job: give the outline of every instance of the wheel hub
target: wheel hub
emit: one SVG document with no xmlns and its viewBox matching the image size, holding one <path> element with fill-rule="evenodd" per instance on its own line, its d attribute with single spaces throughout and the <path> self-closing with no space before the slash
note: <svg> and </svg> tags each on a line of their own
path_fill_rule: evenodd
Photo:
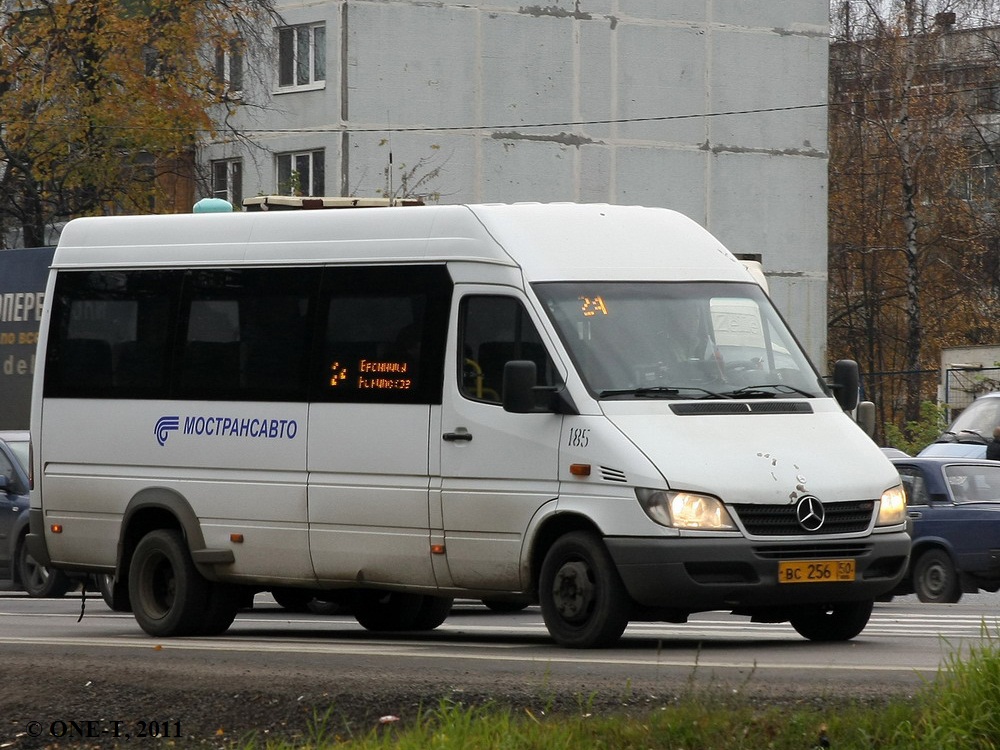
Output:
<svg viewBox="0 0 1000 750">
<path fill-rule="evenodd" d="M 584 619 L 592 604 L 595 591 L 585 563 L 577 561 L 564 564 L 557 573 L 553 582 L 553 602 L 560 616 L 567 621 L 579 621 Z"/>
<path fill-rule="evenodd" d="M 927 589 L 934 595 L 939 595 L 944 591 L 947 580 L 947 576 L 941 565 L 933 565 L 927 569 L 925 579 Z"/>
</svg>

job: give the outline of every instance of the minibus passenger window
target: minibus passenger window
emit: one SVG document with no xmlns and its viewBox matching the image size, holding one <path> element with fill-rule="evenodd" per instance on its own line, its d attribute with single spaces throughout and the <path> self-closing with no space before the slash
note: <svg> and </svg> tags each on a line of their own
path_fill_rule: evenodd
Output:
<svg viewBox="0 0 1000 750">
<path fill-rule="evenodd" d="M 177 367 L 178 389 L 182 397 L 231 400 L 296 400 L 305 398 L 305 375 L 310 339 L 309 326 L 314 290 L 318 289 L 318 270 L 305 268 L 254 269 L 205 269 L 189 274 L 185 297 L 187 319 Z"/>
<path fill-rule="evenodd" d="M 180 275 L 175 271 L 114 271 L 62 272 L 58 277 L 52 310 L 45 379 L 45 395 L 84 398 L 161 398 L 167 395 L 167 370 L 170 334 L 173 326 Z"/>
<path fill-rule="evenodd" d="M 317 382 L 316 399 L 324 401 L 366 403 L 405 403 L 418 404 L 441 403 L 444 347 L 451 294 L 451 283 L 444 266 L 330 268 L 326 270 L 320 313 L 322 327 L 321 368 Z"/>
</svg>

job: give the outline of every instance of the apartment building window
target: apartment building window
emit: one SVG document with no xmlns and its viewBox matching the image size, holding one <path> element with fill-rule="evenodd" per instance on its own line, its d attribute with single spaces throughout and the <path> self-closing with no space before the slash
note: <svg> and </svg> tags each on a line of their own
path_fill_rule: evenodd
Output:
<svg viewBox="0 0 1000 750">
<path fill-rule="evenodd" d="M 212 171 L 212 196 L 229 201 L 235 207 L 242 206 L 242 161 L 238 159 L 213 161 L 211 165 Z"/>
<path fill-rule="evenodd" d="M 996 112 L 1000 111 L 1000 85 L 994 84 L 989 85 L 984 85 L 976 89 L 976 105 L 977 111 L 987 113 Z"/>
<path fill-rule="evenodd" d="M 243 71 L 244 63 L 241 43 L 237 40 L 225 45 L 221 44 L 216 47 L 215 58 L 215 77 L 217 82 L 221 84 L 231 93 L 242 91 L 243 85 Z"/>
<path fill-rule="evenodd" d="M 960 185 L 960 198 L 969 201 L 984 201 L 995 195 L 999 183 L 997 171 L 998 167 L 993 153 L 989 150 L 981 150 L 971 157 L 970 169 L 966 174 L 964 184 Z"/>
<path fill-rule="evenodd" d="M 326 43 L 325 24 L 282 27 L 278 31 L 279 77 L 279 87 L 309 86 L 325 82 Z"/>
<path fill-rule="evenodd" d="M 283 195 L 323 196 L 325 192 L 324 150 L 280 154 L 276 156 L 277 193 Z"/>
</svg>

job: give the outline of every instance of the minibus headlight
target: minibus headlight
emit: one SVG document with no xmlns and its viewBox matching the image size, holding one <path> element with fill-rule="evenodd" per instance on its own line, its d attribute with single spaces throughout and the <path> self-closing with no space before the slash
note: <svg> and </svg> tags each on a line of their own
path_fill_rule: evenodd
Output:
<svg viewBox="0 0 1000 750">
<path fill-rule="evenodd" d="M 636 493 L 639 503 L 649 518 L 659 524 L 681 529 L 718 530 L 734 530 L 736 527 L 722 502 L 715 497 L 685 492 L 675 492 L 637 488 Z"/>
<path fill-rule="evenodd" d="M 906 501 L 904 491 L 901 485 L 897 485 L 883 492 L 880 501 L 880 506 L 876 526 L 889 526 L 901 524 L 905 521 L 906 513 Z"/>
</svg>

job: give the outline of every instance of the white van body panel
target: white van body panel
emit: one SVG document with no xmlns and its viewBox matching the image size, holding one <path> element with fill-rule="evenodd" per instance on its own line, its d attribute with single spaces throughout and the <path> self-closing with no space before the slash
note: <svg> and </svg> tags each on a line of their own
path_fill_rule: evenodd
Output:
<svg viewBox="0 0 1000 750">
<path fill-rule="evenodd" d="M 323 582 L 348 582 L 395 583 L 431 587 L 435 585 L 429 549 L 428 495 L 429 491 L 428 443 L 430 407 L 421 405 L 339 404 L 311 404 L 309 419 L 309 544 L 317 577 Z"/>
<path fill-rule="evenodd" d="M 114 566 L 122 516 L 138 494 L 155 490 L 169 491 L 184 499 L 202 522 L 202 532 L 209 547 L 231 547 L 230 534 L 243 533 L 246 540 L 230 573 L 236 578 L 314 580 L 308 552 L 305 447 L 306 408 L 299 405 L 133 401 L 124 420 L 115 417 L 121 406 L 110 401 L 74 399 L 50 401 L 42 416 L 41 431 L 45 436 L 46 520 L 82 530 L 79 534 L 52 534 L 48 542 L 53 562 Z M 297 424 L 295 437 L 234 438 L 224 433 L 222 419 L 245 419 L 259 436 L 261 419 Z M 63 427 L 67 425 L 115 425 L 86 440 Z M 179 417 L 175 427 L 156 429 L 166 415 Z"/>
<path fill-rule="evenodd" d="M 683 280 L 706 279 L 745 281 L 753 279 L 750 273 L 713 236 L 691 219 L 674 211 L 646 207 L 561 204 L 480 205 L 472 209 L 487 230 L 524 271 L 526 279 L 531 282 L 557 280 Z"/>
<path fill-rule="evenodd" d="M 232 263 L 252 263 L 288 265 L 335 262 L 346 264 L 443 261 L 489 263 L 519 268 L 527 280 L 621 279 L 676 280 L 705 279 L 744 281 L 754 278 L 713 236 L 687 217 L 668 209 L 576 204 L 493 205 L 379 209 L 377 234 L 368 210 L 338 211 L 336 237 L 331 237 L 329 215 L 321 211 L 284 212 L 279 223 L 268 213 L 200 214 L 173 216 L 169 235 L 162 230 L 164 216 L 117 217 L 110 223 L 100 217 L 76 219 L 65 227 L 52 265 L 57 268 L 86 267 L 205 266 Z"/>
<path fill-rule="evenodd" d="M 871 439 L 854 423 L 846 419 L 834 402 L 812 401 L 814 413 L 677 416 L 664 403 L 605 402 L 605 414 L 662 473 L 668 488 L 710 494 L 728 503 L 791 505 L 806 493 L 824 500 L 876 500 L 883 490 L 899 482 L 896 472 L 885 468 L 884 456 L 869 450 Z M 705 471 L 711 459 L 718 459 L 724 471 Z M 828 440 L 831 450 L 802 450 L 803 445 L 823 446 Z M 705 446 L 714 446 L 717 452 L 710 460 L 705 454 Z"/>
<path fill-rule="evenodd" d="M 269 213 L 196 214 L 172 216 L 170 233 L 162 231 L 164 216 L 139 216 L 117 217 L 110 223 L 102 217 L 80 218 L 69 223 L 63 231 L 53 266 L 67 269 L 78 264 L 105 267 L 179 266 L 194 267 L 232 263 L 241 264 L 292 265 L 336 262 L 345 264 L 444 261 L 470 261 L 515 266 L 513 259 L 489 236 L 467 206 L 442 206 L 427 210 L 408 208 L 390 208 L 377 210 L 378 228 L 375 232 L 369 211 L 337 211 L 335 237 L 331 233 L 328 212 L 282 212 L 279 222 Z"/>
</svg>

